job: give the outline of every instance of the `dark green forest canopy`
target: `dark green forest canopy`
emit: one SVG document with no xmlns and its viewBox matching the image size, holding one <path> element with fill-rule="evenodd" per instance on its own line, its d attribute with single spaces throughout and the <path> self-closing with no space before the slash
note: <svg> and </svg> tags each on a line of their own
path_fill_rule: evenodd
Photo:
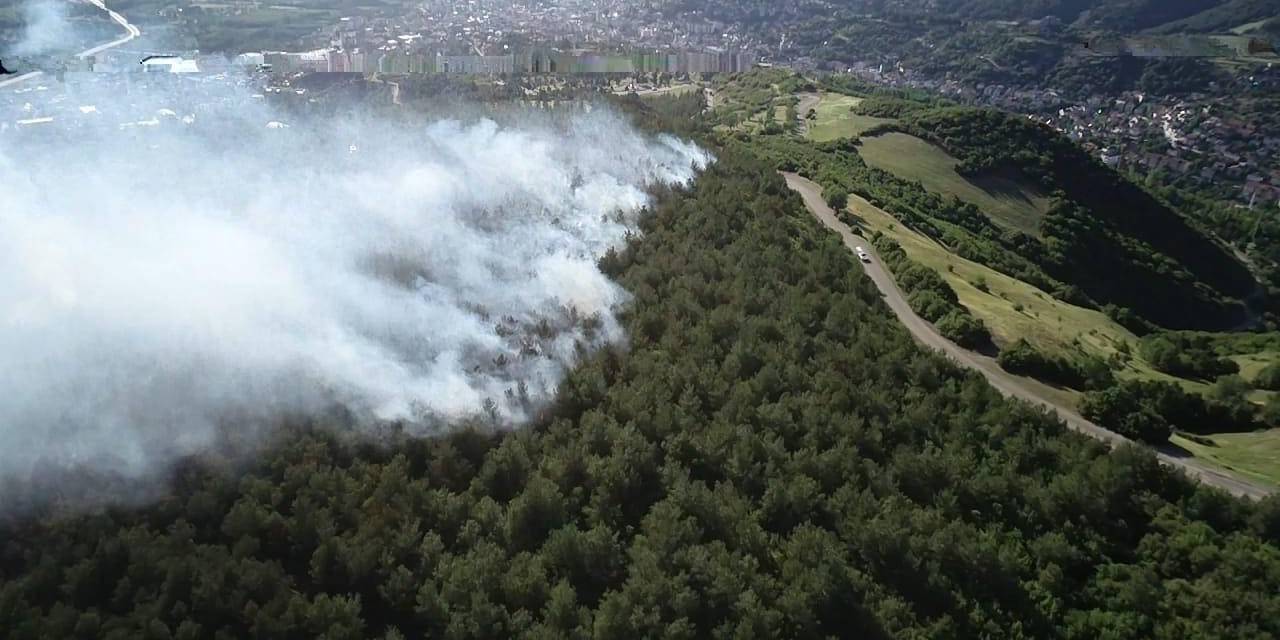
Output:
<svg viewBox="0 0 1280 640">
<path fill-rule="evenodd" d="M 1193 484 L 1159 466 L 1148 451 L 1128 447 L 1112 453 L 1029 406 L 1004 400 L 980 378 L 913 344 L 838 240 L 814 221 L 769 165 L 733 149 L 720 149 L 717 162 L 691 188 L 661 191 L 639 237 L 601 262 L 635 297 L 625 317 L 630 345 L 593 355 L 564 381 L 555 405 L 534 426 L 497 434 L 466 428 L 446 437 L 421 439 L 389 434 L 375 446 L 334 419 L 291 428 L 242 476 L 195 463 L 177 473 L 169 497 L 147 507 L 7 526 L 0 534 L 0 637 L 16 638 L 699 637 L 852 637 L 1271 638 L 1280 632 L 1280 500 L 1249 504 Z"/>
</svg>

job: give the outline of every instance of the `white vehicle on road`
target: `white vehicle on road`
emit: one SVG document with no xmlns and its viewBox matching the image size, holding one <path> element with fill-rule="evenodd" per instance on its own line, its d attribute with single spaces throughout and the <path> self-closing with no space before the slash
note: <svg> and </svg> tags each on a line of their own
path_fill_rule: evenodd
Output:
<svg viewBox="0 0 1280 640">
<path fill-rule="evenodd" d="M 855 246 L 855 252 L 857 256 L 862 262 L 866 263 L 870 263 L 871 259 L 870 255 L 866 252 L 864 248 L 860 246 Z"/>
</svg>

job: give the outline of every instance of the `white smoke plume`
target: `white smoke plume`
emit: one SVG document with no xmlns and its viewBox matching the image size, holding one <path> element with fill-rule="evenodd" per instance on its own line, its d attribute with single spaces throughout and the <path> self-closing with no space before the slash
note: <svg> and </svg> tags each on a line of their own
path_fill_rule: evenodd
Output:
<svg viewBox="0 0 1280 640">
<path fill-rule="evenodd" d="M 628 295 L 597 269 L 597 259 L 632 231 L 652 185 L 685 183 L 710 160 L 704 151 L 671 137 L 643 135 L 605 108 L 567 118 L 521 118 L 500 124 L 488 119 L 397 122 L 350 116 L 295 121 L 264 108 L 227 109 L 233 116 L 159 109 L 143 124 L 111 121 L 147 102 L 137 91 L 115 103 L 100 97 L 92 117 L 113 123 L 62 135 L 19 132 L 0 135 L 0 464 L 0 478 L 78 467 L 141 478 L 211 444 L 223 429 L 340 403 L 371 419 L 404 419 L 419 425 L 438 425 L 481 412 L 515 424 L 553 393 L 582 344 L 590 347 L 623 338 L 614 316 Z"/>
<path fill-rule="evenodd" d="M 22 11 L 23 32 L 19 40 L 8 53 L 19 56 L 40 55 L 56 50 L 74 40 L 74 29 L 67 16 L 68 4 L 65 0 L 31 0 L 23 4 Z"/>
</svg>

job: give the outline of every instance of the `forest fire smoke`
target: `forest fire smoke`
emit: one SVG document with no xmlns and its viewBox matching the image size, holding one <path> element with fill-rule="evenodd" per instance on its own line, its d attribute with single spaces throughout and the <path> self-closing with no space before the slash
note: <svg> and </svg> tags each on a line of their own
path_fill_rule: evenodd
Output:
<svg viewBox="0 0 1280 640">
<path fill-rule="evenodd" d="M 265 128 L 262 122 L 281 117 L 263 109 L 231 118 L 172 118 L 131 137 L 114 130 L 69 137 L 0 137 L 0 386 L 0 477 L 76 468 L 142 477 L 209 445 L 228 424 L 268 424 L 276 416 L 341 404 L 367 417 L 437 425 L 480 412 L 513 423 L 549 397 L 580 350 L 622 338 L 614 313 L 627 295 L 597 269 L 596 259 L 625 240 L 653 185 L 685 183 L 710 159 L 705 152 L 676 138 L 643 136 L 620 117 L 601 108 L 565 119 L 527 118 L 515 123 L 441 120 L 409 128 L 370 118 L 329 118 Z M 98 97 L 99 109 L 110 110 L 109 98 Z"/>
</svg>

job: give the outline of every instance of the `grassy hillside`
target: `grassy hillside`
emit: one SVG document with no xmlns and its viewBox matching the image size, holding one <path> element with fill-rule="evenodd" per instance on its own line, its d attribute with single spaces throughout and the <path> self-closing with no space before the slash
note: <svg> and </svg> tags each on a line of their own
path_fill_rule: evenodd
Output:
<svg viewBox="0 0 1280 640">
<path fill-rule="evenodd" d="M 991 110 L 945 106 L 924 99 L 885 96 L 872 89 L 866 95 L 873 98 L 854 104 L 859 96 L 831 100 L 855 106 L 855 114 L 890 120 L 862 132 L 857 139 L 837 137 L 808 149 L 783 137 L 780 125 L 771 132 L 758 125 L 749 131 L 766 134 L 763 141 L 779 161 L 798 171 L 808 170 L 822 186 L 862 195 L 917 230 L 951 248 L 957 254 L 1035 286 L 1070 304 L 1102 310 L 1135 332 L 1153 328 L 1223 330 L 1249 319 L 1242 300 L 1259 290 L 1252 274 L 1228 249 L 1158 197 L 1106 167 L 1064 137 L 1036 123 Z M 795 83 L 774 71 L 728 79 L 722 93 L 731 96 L 753 90 L 755 103 L 776 112 L 779 90 Z M 828 110 L 820 125 L 854 127 L 841 121 L 840 107 Z M 720 122 L 740 108 L 731 102 L 715 110 Z"/>
<path fill-rule="evenodd" d="M 807 123 L 806 138 L 820 142 L 857 136 L 869 129 L 892 121 L 889 119 L 862 115 L 852 111 L 864 99 L 830 92 L 824 92 L 814 107 L 815 118 Z M 807 116 L 801 112 L 800 117 Z"/>
<path fill-rule="evenodd" d="M 1138 338 L 1100 312 L 1065 303 L 1037 288 L 978 263 L 955 255 L 936 241 L 905 226 L 887 213 L 858 196 L 852 196 L 849 205 L 850 222 L 868 233 L 880 232 L 894 239 L 912 259 L 938 271 L 957 293 L 959 300 L 989 327 L 998 346 L 1008 345 L 1019 339 L 1026 339 L 1042 350 L 1064 353 L 1084 349 L 1104 357 L 1116 352 L 1121 344 L 1136 345 Z"/>
<path fill-rule="evenodd" d="M 1197 457 L 1211 461 L 1228 470 L 1280 488 L 1280 428 L 1271 430 L 1247 433 L 1229 433 L 1198 436 L 1175 435 L 1170 442 L 1192 453 Z"/>
<path fill-rule="evenodd" d="M 1054 194 L 1048 211 L 1040 221 L 1041 242 L 1020 249 L 1055 278 L 1077 285 L 1098 303 L 1127 308 L 1153 324 L 1171 328 L 1225 328 L 1239 323 L 1246 316 L 1239 300 L 1249 295 L 1257 286 L 1250 272 L 1226 249 L 1156 197 L 1106 167 L 1061 135 L 1027 120 L 991 110 L 964 108 L 940 108 L 912 113 L 897 124 L 884 126 L 934 142 L 960 161 L 955 171 L 972 180 L 1014 177 Z"/>
<path fill-rule="evenodd" d="M 1280 0 L 1225 0 L 1208 9 L 1178 20 L 1168 22 L 1153 29 L 1156 33 L 1177 33 L 1181 32 L 1202 33 L 1226 33 L 1248 23 L 1254 23 L 1257 27 L 1266 20 L 1280 16 Z"/>
<path fill-rule="evenodd" d="M 1230 0 L 1095 0 L 1088 11 L 1081 14 L 1078 20 L 1081 24 L 1091 27 L 1121 32 L 1131 32 L 1155 27 L 1194 16 L 1221 6 Z"/>
<path fill-rule="evenodd" d="M 1049 199 L 1035 187 L 1024 182 L 998 176 L 971 178 L 960 175 L 955 169 L 961 162 L 935 145 L 910 135 L 894 132 L 862 138 L 859 153 L 868 164 L 888 171 L 904 179 L 919 181 L 928 190 L 957 197 L 976 206 L 999 223 L 1032 236 L 1040 236 L 1040 222 L 1049 209 Z"/>
<path fill-rule="evenodd" d="M 1044 128 L 1027 128 L 1023 120 L 983 110 L 932 108 L 925 104 L 921 110 L 892 110 L 900 119 L 863 134 L 859 141 L 837 140 L 808 147 L 793 138 L 767 133 L 760 141 L 779 162 L 827 187 L 858 194 L 961 255 L 1036 286 L 1073 305 L 1111 309 L 1107 313 L 1136 331 L 1146 322 L 1177 329 L 1220 329 L 1240 322 L 1245 314 L 1237 298 L 1254 291 L 1253 277 L 1220 246 L 1150 195 Z M 1053 195 L 1039 223 L 1039 234 L 1023 233 L 1014 226 L 1029 227 L 1029 216 L 999 215 L 942 191 L 959 192 L 965 185 L 954 173 L 979 187 L 1009 179 L 1020 187 L 1033 186 Z M 922 144 L 918 150 L 935 161 L 932 180 L 915 157 L 896 149 L 885 154 L 884 167 L 898 162 L 900 175 L 875 168 L 861 157 L 869 140 L 876 157 L 875 137 L 893 130 L 940 144 L 959 164 L 954 165 Z M 951 178 L 952 187 L 935 190 L 904 175 L 931 179 L 936 189 L 941 174 Z"/>
<path fill-rule="evenodd" d="M 1138 354 L 1139 337 L 1099 311 L 1069 304 L 1038 288 L 953 253 L 951 249 L 905 225 L 857 195 L 849 201 L 849 222 L 869 234 L 879 232 L 893 239 L 915 261 L 936 270 L 956 293 L 960 303 L 989 330 L 996 345 L 1002 349 L 1022 339 L 1049 356 L 1070 362 L 1084 354 L 1108 362 L 1119 380 L 1157 381 L 1174 384 L 1194 394 L 1212 396 L 1214 382 L 1173 376 L 1157 370 Z M 1200 457 L 1228 469 L 1280 486 L 1280 468 L 1274 456 L 1280 449 L 1280 429 L 1255 432 L 1211 434 L 1195 442 L 1177 436 L 1172 441 Z M 1280 350 L 1244 335 L 1237 339 L 1224 336 L 1218 351 L 1239 367 L 1241 377 L 1252 382 L 1264 367 L 1280 360 Z M 1047 388 L 1044 393 L 1067 405 L 1077 404 L 1082 397 L 1079 392 L 1064 388 Z M 1254 389 L 1245 394 L 1249 401 L 1261 407 L 1276 393 Z M 906 165 L 914 158 L 906 149 L 898 149 Z"/>
</svg>

